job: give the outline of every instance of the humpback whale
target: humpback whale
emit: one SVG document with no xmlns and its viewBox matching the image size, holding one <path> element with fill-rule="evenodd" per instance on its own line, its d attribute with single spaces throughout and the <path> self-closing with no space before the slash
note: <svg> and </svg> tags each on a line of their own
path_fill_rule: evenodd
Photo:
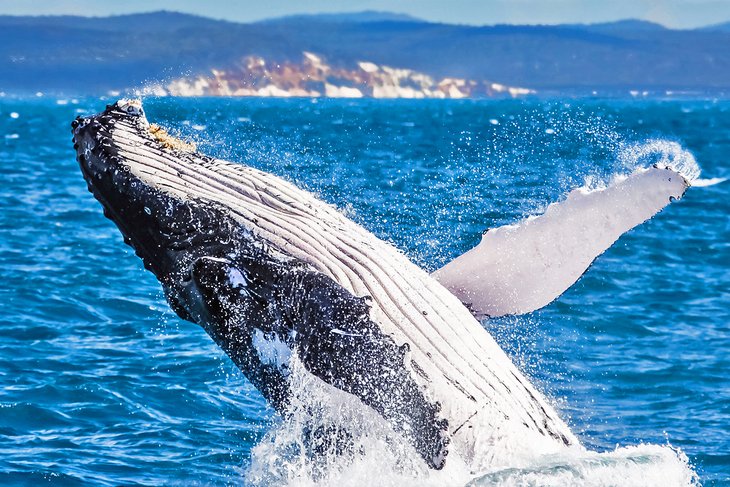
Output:
<svg viewBox="0 0 730 487">
<path fill-rule="evenodd" d="M 579 441 L 551 404 L 516 367 L 477 318 L 524 313 L 547 305 L 575 282 L 597 256 L 625 232 L 654 215 L 688 188 L 688 180 L 673 168 L 656 166 L 639 170 L 601 191 L 575 191 L 538 217 L 486 232 L 480 244 L 429 276 L 392 245 L 381 240 L 331 206 L 277 176 L 250 167 L 209 157 L 148 122 L 140 100 L 120 100 L 94 116 L 77 118 L 71 125 L 79 166 L 91 192 L 149 271 L 156 276 L 172 309 L 182 318 L 200 325 L 276 409 L 285 415 L 289 399 L 290 362 L 294 356 L 310 374 L 360 401 L 414 448 L 429 468 L 442 469 L 455 454 L 474 470 L 520 464 L 524 458 L 555 453 L 567 447 L 582 448 Z"/>
</svg>

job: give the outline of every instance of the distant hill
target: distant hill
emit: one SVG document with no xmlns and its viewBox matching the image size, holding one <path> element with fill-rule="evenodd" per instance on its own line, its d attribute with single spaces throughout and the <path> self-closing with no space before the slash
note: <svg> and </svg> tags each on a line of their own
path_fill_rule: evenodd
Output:
<svg viewBox="0 0 730 487">
<path fill-rule="evenodd" d="M 730 32 L 730 22 L 726 22 L 724 23 L 716 24 L 702 28 L 702 30 L 709 31 L 715 31 Z"/>
<path fill-rule="evenodd" d="M 305 22 L 312 21 L 334 23 L 358 23 L 381 22 L 424 22 L 424 21 L 411 15 L 398 13 L 375 11 L 364 11 L 352 13 L 333 13 L 293 15 L 264 20 L 262 23 L 293 22 Z"/>
<path fill-rule="evenodd" d="M 199 16 L 168 11 L 157 11 L 159 12 L 121 15 L 105 17 L 62 16 L 16 16 L 0 15 L 0 25 L 11 27 L 25 27 L 31 29 L 56 28 L 62 28 L 82 30 L 105 31 L 136 33 L 174 32 L 181 29 L 201 27 L 206 28 L 212 28 L 228 23 L 223 21 L 211 19 Z"/>
<path fill-rule="evenodd" d="M 0 91 L 58 91 L 89 93 L 139 87 L 186 77 L 209 76 L 212 71 L 239 66 L 243 59 L 256 55 L 272 62 L 300 62 L 304 51 L 322 56 L 332 67 L 354 70 L 360 61 L 407 69 L 439 79 L 452 78 L 483 80 L 546 91 L 602 91 L 657 90 L 730 92 L 730 30 L 719 25 L 712 29 L 674 30 L 642 21 L 625 21 L 605 24 L 552 26 L 517 26 L 505 25 L 478 27 L 432 23 L 401 15 L 374 12 L 299 16 L 242 24 L 171 12 L 159 12 L 99 18 L 73 17 L 22 17 L 0 16 Z"/>
<path fill-rule="evenodd" d="M 570 26 L 583 29 L 594 32 L 610 33 L 627 32 L 651 32 L 666 31 L 668 29 L 660 24 L 643 20 L 631 19 L 610 22 L 587 24 L 575 24 Z"/>
</svg>

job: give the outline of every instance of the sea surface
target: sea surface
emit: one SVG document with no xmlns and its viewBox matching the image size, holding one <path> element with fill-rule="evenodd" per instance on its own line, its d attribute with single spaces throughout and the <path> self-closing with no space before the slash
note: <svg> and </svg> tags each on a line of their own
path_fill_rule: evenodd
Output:
<svg viewBox="0 0 730 487">
<path fill-rule="evenodd" d="M 201 151 L 276 173 L 318 194 L 382 238 L 391 241 L 423 268 L 434 270 L 477 243 L 483 230 L 537 214 L 572 188 L 603 181 L 659 160 L 695 160 L 703 172 L 684 198 L 624 236 L 600 258 L 577 284 L 546 308 L 525 316 L 488 320 L 483 323 L 513 359 L 551 400 L 588 448 L 602 453 L 590 459 L 560 460 L 525 471 L 492 472 L 474 481 L 478 485 L 683 485 L 695 473 L 704 486 L 730 485 L 730 180 L 730 107 L 730 101 L 705 100 L 581 99 L 474 101 L 207 99 L 148 99 L 144 100 L 148 118 L 197 143 Z M 281 428 L 281 420 L 199 326 L 179 320 L 166 304 L 156 279 L 145 270 L 89 193 L 75 161 L 69 125 L 75 116 L 96 113 L 113 100 L 100 98 L 15 97 L 0 97 L 0 485 L 239 485 L 257 480 L 267 443 Z M 398 485 L 406 482 L 374 461 L 348 477 L 351 484 Z M 281 479 L 304 484 L 292 460 Z"/>
</svg>

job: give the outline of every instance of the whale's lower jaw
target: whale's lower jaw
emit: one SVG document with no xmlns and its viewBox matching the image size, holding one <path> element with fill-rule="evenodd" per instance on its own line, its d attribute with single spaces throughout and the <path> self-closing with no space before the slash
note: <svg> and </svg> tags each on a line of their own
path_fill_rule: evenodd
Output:
<svg viewBox="0 0 730 487">
<path fill-rule="evenodd" d="M 74 139 L 81 168 L 92 192 L 164 288 L 170 304 L 181 317 L 201 324 L 259 390 L 280 410 L 287 409 L 287 357 L 295 353 L 309 371 L 326 382 L 361 399 L 408 440 L 431 468 L 442 468 L 451 454 L 459 455 L 474 468 L 520 464 L 536 454 L 550 453 L 579 442 L 551 406 L 518 370 L 460 301 L 396 250 L 315 197 L 274 176 L 247 167 L 209 158 L 153 134 L 138 103 L 120 101 L 98 116 L 74 121 Z"/>
</svg>

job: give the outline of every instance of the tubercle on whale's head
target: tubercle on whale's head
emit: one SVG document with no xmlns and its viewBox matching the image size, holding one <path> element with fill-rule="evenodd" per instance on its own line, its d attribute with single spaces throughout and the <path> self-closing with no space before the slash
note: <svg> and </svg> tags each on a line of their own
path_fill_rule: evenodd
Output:
<svg viewBox="0 0 730 487">
<path fill-rule="evenodd" d="M 149 123 L 144 112 L 141 99 L 119 99 L 112 107 L 118 111 L 125 113 L 131 116 L 136 117 L 146 126 L 149 127 Z"/>
<path fill-rule="evenodd" d="M 194 142 L 184 140 L 169 134 L 167 130 L 159 125 L 155 124 L 150 124 L 146 116 L 141 100 L 137 98 L 133 99 L 121 99 L 113 104 L 107 106 L 105 110 L 101 115 L 106 115 L 113 118 L 135 124 L 141 131 L 145 131 L 152 135 L 163 148 L 176 150 L 186 152 L 194 152 L 197 148 Z M 78 117 L 72 125 L 74 129 L 85 120 L 83 117 Z"/>
<path fill-rule="evenodd" d="M 114 110 L 135 118 L 140 126 L 147 129 L 150 134 L 154 136 L 161 146 L 167 149 L 173 149 L 188 152 L 193 152 L 197 149 L 195 143 L 183 140 L 171 135 L 162 127 L 156 124 L 150 124 L 147 119 L 140 99 L 121 99 L 112 106 Z"/>
<path fill-rule="evenodd" d="M 156 124 L 151 124 L 149 127 L 149 133 L 154 136 L 157 141 L 166 149 L 172 149 L 185 152 L 195 152 L 197 148 L 194 142 L 185 141 L 179 138 L 177 138 L 171 135 L 162 127 Z"/>
</svg>

